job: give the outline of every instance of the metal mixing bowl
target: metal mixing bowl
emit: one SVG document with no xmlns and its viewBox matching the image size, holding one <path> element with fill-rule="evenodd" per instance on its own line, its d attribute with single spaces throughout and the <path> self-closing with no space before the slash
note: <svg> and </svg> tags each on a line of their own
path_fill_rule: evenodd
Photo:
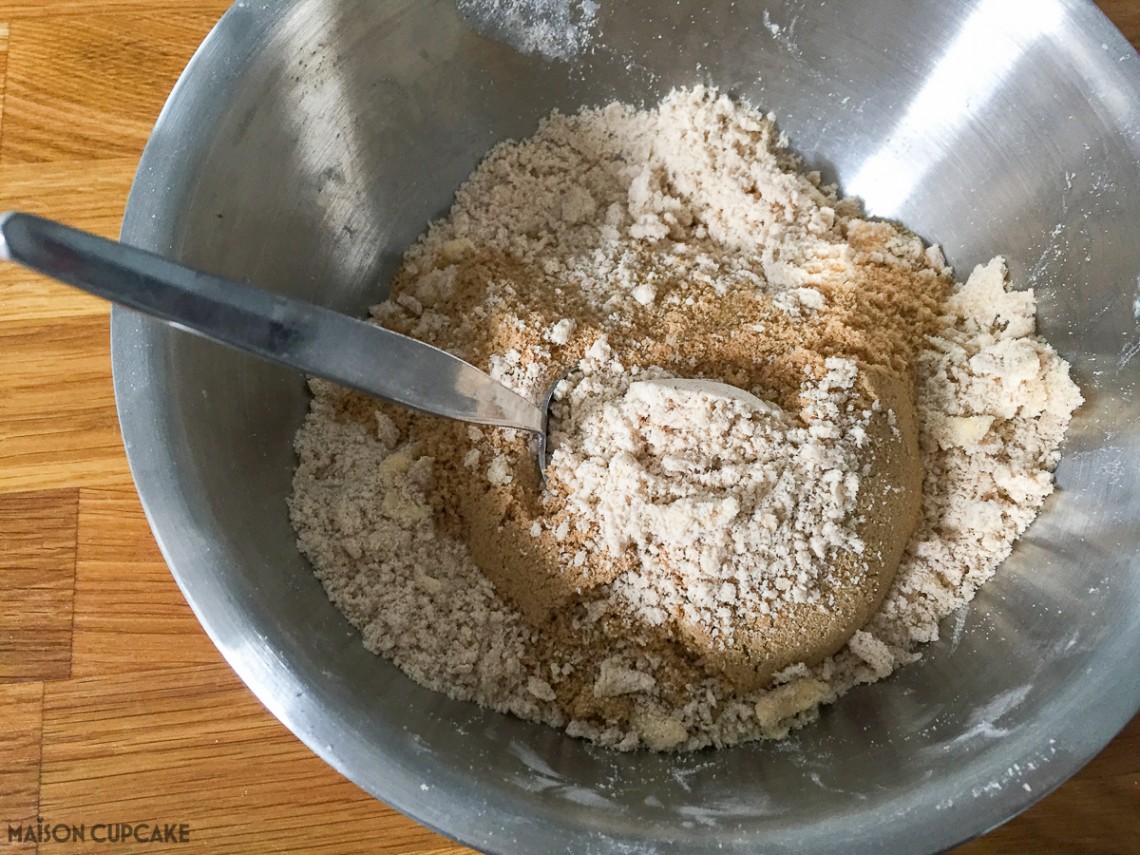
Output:
<svg viewBox="0 0 1140 855">
<path fill-rule="evenodd" d="M 520 852 L 899 852 L 939 850 L 991 828 L 1056 787 L 1099 750 L 1138 709 L 1140 645 L 1140 355 L 1140 59 L 1090 2 L 1079 0 L 715 0 L 708 2 L 513 0 L 500 9 L 548 8 L 554 20 L 480 12 L 480 3 L 417 0 L 244 0 L 233 7 L 189 67 L 157 124 L 127 208 L 124 240 L 210 270 L 357 313 L 379 299 L 403 249 L 449 205 L 453 191 L 493 143 L 529 134 L 547 112 L 621 99 L 650 104 L 675 85 L 710 82 L 772 111 L 808 163 L 866 199 L 871 213 L 900 219 L 945 250 L 959 272 L 1004 252 L 1017 283 L 1037 289 L 1042 330 L 1070 361 L 1088 400 L 1071 431 L 1054 498 L 996 578 L 917 663 L 878 685 L 857 689 L 788 741 L 685 756 L 619 755 L 423 690 L 362 647 L 357 634 L 330 604 L 295 546 L 285 507 L 294 461 L 290 443 L 308 402 L 300 377 L 119 310 L 112 323 L 115 384 L 127 451 L 151 525 L 178 583 L 220 650 L 265 705 L 323 758 L 368 791 L 426 824 L 485 850 Z"/>
</svg>

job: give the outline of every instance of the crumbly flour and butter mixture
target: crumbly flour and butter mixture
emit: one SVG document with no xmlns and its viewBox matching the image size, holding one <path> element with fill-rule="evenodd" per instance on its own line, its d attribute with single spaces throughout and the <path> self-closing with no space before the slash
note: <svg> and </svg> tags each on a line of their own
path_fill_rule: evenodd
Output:
<svg viewBox="0 0 1140 855">
<path fill-rule="evenodd" d="M 366 645 L 430 688 L 621 749 L 688 750 L 784 736 L 857 684 L 881 680 L 938 635 L 938 624 L 990 577 L 1050 494 L 1064 430 L 1081 398 L 1064 362 L 1035 332 L 1034 294 L 1009 290 L 1000 258 L 957 285 L 940 252 L 894 224 L 865 220 L 858 205 L 800 168 L 769 117 L 705 88 L 675 91 L 651 111 L 618 104 L 545 120 L 533 138 L 496 147 L 458 192 L 452 211 L 407 252 L 387 301 L 373 309 L 374 322 L 451 351 L 536 402 L 556 382 L 548 485 L 541 489 L 526 435 L 418 415 L 315 380 L 310 413 L 295 440 L 299 459 L 290 506 L 300 545 L 333 601 L 361 631 Z"/>
</svg>

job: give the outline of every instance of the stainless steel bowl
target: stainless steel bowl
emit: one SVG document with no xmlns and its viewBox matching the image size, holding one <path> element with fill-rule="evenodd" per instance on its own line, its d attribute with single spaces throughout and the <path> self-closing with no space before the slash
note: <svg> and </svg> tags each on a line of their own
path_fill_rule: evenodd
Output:
<svg viewBox="0 0 1140 855">
<path fill-rule="evenodd" d="M 881 684 L 854 691 L 790 741 L 679 757 L 611 754 L 540 728 L 428 693 L 364 650 L 355 632 L 329 603 L 295 546 L 285 507 L 294 459 L 289 445 L 307 404 L 299 377 L 118 310 L 112 319 L 114 372 L 126 448 L 149 519 L 174 575 L 218 648 L 266 706 L 328 762 L 370 792 L 426 824 L 482 849 L 506 852 L 916 852 L 942 849 L 997 825 L 1062 783 L 1138 710 L 1140 645 L 1140 239 L 1140 58 L 1086 0 L 722 0 L 687 2 L 553 0 L 499 3 L 509 11 L 546 6 L 553 17 L 482 13 L 480 3 L 404 0 L 240 0 L 191 63 L 157 124 L 128 205 L 123 238 L 188 263 L 357 313 L 379 299 L 403 249 L 450 204 L 451 193 L 493 143 L 528 134 L 547 112 L 620 99 L 650 103 L 676 85 L 708 81 L 773 111 L 806 162 L 865 198 L 872 214 L 898 218 L 945 249 L 959 272 L 1000 252 L 1008 255 L 1015 280 L 1038 290 L 1043 331 L 1070 361 L 1089 401 L 1073 427 L 1054 498 L 997 577 L 917 663 Z"/>
</svg>

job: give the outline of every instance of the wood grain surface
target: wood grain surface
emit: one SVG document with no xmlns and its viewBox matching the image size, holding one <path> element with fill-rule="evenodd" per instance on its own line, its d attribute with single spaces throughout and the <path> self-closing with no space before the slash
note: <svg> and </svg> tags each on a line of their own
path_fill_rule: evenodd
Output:
<svg viewBox="0 0 1140 855">
<path fill-rule="evenodd" d="M 468 852 L 375 801 L 318 759 L 269 714 L 236 678 L 201 630 L 166 569 L 138 504 L 119 439 L 110 375 L 106 305 L 9 265 L 0 266 L 0 853 L 89 852 L 83 845 L 9 843 L 5 825 L 42 821 L 92 824 L 123 821 L 188 824 L 188 844 L 101 844 L 96 851 L 406 853 L 449 855 Z M 229 4 L 223 0 L 0 0 L 0 209 L 26 209 L 115 237 L 138 157 L 166 96 L 195 48 Z M 1036 852 L 1123 855 L 1140 852 L 1140 725 L 1135 720 L 1103 753 L 1064 786 L 1018 818 L 957 851 L 962 855 L 1017 855 Z M 1102 0 L 1099 4 L 1135 44 L 1140 36 L 1140 0 Z"/>
</svg>

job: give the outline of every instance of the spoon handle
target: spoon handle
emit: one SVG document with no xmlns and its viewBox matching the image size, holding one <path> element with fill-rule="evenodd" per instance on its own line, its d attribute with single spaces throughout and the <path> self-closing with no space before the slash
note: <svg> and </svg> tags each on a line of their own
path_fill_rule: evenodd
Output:
<svg viewBox="0 0 1140 855">
<path fill-rule="evenodd" d="M 159 256 L 31 215 L 9 212 L 0 216 L 0 256 L 87 292 L 167 322 L 182 329 L 394 403 L 439 416 L 490 425 L 513 427 L 539 433 L 545 428 L 541 409 L 469 364 L 433 346 L 316 305 L 190 269 Z"/>
</svg>

